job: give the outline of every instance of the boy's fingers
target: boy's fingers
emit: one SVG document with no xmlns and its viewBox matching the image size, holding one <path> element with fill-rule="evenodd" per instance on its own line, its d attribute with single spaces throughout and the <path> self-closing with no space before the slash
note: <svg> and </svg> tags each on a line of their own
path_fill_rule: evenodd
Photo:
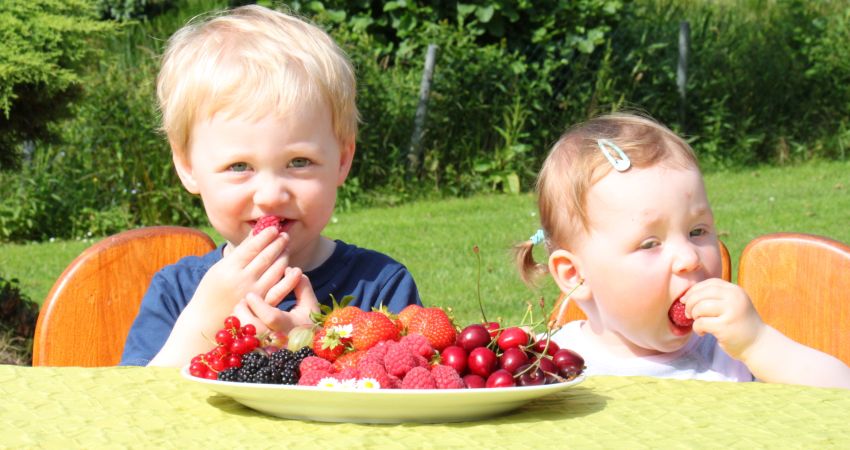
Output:
<svg viewBox="0 0 850 450">
<path fill-rule="evenodd" d="M 265 297 L 265 302 L 269 305 L 276 307 L 296 286 L 300 281 L 302 275 L 302 271 L 300 268 L 292 267 L 286 267 L 284 270 L 284 277 L 269 289 Z"/>
<path fill-rule="evenodd" d="M 296 303 L 295 308 L 299 308 L 308 309 L 312 312 L 319 312 L 320 310 L 318 301 L 308 277 L 302 274 L 298 283 L 294 288 L 296 299 Z"/>
<path fill-rule="evenodd" d="M 263 324 L 263 328 L 278 329 L 278 322 L 280 319 L 281 311 L 274 306 L 268 304 L 257 295 L 248 295 L 245 300 L 254 317 L 255 317 Z"/>
<path fill-rule="evenodd" d="M 254 274 L 259 278 L 281 255 L 285 250 L 289 239 L 287 234 L 281 233 L 273 239 L 263 248 L 258 251 L 254 256 L 245 266 L 246 270 Z"/>
<path fill-rule="evenodd" d="M 260 276 L 257 282 L 257 292 L 265 292 L 265 301 L 269 302 L 271 297 L 269 293 L 285 276 L 288 264 L 288 250 L 285 250 Z"/>
<path fill-rule="evenodd" d="M 278 234 L 273 231 L 263 230 L 260 234 L 249 236 L 238 245 L 228 257 L 241 268 L 245 267 L 254 260 L 256 256 L 272 242 L 278 238 Z"/>
</svg>

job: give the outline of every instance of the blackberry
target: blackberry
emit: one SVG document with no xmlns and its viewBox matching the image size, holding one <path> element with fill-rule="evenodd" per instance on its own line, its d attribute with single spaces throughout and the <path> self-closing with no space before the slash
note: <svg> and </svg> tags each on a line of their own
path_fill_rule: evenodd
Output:
<svg viewBox="0 0 850 450">
<path fill-rule="evenodd" d="M 281 349 L 272 354 L 271 353 L 269 364 L 273 366 L 278 368 L 282 368 L 287 362 L 291 361 L 295 361 L 296 358 L 295 353 L 287 349 Z"/>
<path fill-rule="evenodd" d="M 221 381 L 225 381 L 234 382 L 239 381 L 238 378 L 240 369 L 236 367 L 232 367 L 222 371 L 218 373 L 217 379 Z"/>
<path fill-rule="evenodd" d="M 307 357 L 312 356 L 316 356 L 315 352 L 308 346 L 306 346 L 301 348 L 296 352 L 295 353 L 295 357 L 299 364 L 300 364 L 301 361 Z"/>
<path fill-rule="evenodd" d="M 300 376 L 298 368 L 296 361 L 290 361 L 285 364 L 279 371 L 280 375 L 280 379 L 279 384 L 289 385 L 293 385 L 297 384 Z"/>
<path fill-rule="evenodd" d="M 265 366 L 258 369 L 250 378 L 249 382 L 254 383 L 270 384 L 273 383 L 273 368 L 269 366 Z"/>
<path fill-rule="evenodd" d="M 267 356 L 263 353 L 257 352 L 253 352 L 243 356 L 242 361 L 242 368 L 247 370 L 252 373 L 257 372 L 257 370 L 268 365 L 269 360 Z"/>
</svg>

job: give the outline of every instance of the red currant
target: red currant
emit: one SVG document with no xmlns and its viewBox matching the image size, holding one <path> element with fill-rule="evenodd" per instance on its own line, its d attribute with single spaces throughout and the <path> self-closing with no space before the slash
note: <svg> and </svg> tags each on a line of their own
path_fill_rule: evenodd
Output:
<svg viewBox="0 0 850 450">
<path fill-rule="evenodd" d="M 252 324 L 247 324 L 243 326 L 242 325 L 241 331 L 243 335 L 251 336 L 255 336 L 256 334 L 256 327 Z"/>
<path fill-rule="evenodd" d="M 234 316 L 230 316 L 225 319 L 224 324 L 225 328 L 228 329 L 239 329 L 241 325 L 241 324 L 238 318 Z"/>
</svg>

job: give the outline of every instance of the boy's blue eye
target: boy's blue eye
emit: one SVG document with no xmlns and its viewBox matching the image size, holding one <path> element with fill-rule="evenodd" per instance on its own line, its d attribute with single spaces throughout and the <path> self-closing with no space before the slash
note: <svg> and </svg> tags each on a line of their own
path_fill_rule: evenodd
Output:
<svg viewBox="0 0 850 450">
<path fill-rule="evenodd" d="M 241 162 L 237 163 L 235 163 L 230 166 L 229 169 L 234 172 L 242 172 L 247 171 L 249 167 L 247 163 Z"/>
<path fill-rule="evenodd" d="M 309 166 L 311 163 L 311 161 L 305 158 L 295 158 L 289 163 L 290 167 L 297 168 L 301 168 Z"/>
</svg>

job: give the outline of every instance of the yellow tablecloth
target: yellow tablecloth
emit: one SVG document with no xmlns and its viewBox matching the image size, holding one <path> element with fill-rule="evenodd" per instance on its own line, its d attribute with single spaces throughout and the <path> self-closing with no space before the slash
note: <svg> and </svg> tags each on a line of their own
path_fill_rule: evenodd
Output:
<svg viewBox="0 0 850 450">
<path fill-rule="evenodd" d="M 39 368 L 0 366 L 0 447 L 23 448 L 93 448 L 97 447 L 174 448 L 361 448 L 564 448 L 569 447 L 664 448 L 671 447 L 750 448 L 755 447 L 850 448 L 850 391 L 752 383 L 730 383 L 664 380 L 639 377 L 595 377 L 557 394 L 533 402 L 512 413 L 484 421 L 449 424 L 417 424 L 375 425 L 322 423 L 280 419 L 258 413 L 181 377 L 177 369 L 131 368 Z"/>
</svg>

